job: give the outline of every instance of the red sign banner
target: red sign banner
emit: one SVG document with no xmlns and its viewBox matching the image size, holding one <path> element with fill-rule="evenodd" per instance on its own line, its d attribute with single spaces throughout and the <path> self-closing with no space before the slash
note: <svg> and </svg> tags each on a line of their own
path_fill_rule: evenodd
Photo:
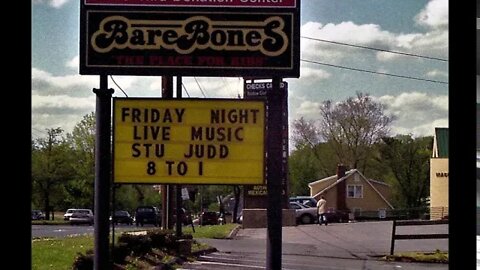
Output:
<svg viewBox="0 0 480 270">
<path fill-rule="evenodd" d="M 257 7 L 266 8 L 295 8 L 297 1 L 295 0 L 85 0 L 85 5 L 104 5 L 127 6 L 160 6 L 183 7 L 189 6 L 198 7 L 228 7 L 237 8 L 244 7 L 253 8 Z"/>
</svg>

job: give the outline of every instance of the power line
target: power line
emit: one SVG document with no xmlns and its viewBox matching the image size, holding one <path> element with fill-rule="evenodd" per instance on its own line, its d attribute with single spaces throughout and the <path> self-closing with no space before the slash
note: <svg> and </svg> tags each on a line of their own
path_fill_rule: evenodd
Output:
<svg viewBox="0 0 480 270">
<path fill-rule="evenodd" d="M 396 51 L 382 49 L 364 46 L 357 45 L 339 42 L 326 40 L 322 39 L 309 37 L 301 36 L 301 38 L 317 41 L 335 44 L 353 47 L 365 49 L 373 50 L 403 55 L 415 57 L 441 61 L 448 62 L 448 60 L 446 59 L 439 58 L 414 54 L 407 53 Z"/>
<path fill-rule="evenodd" d="M 203 90 L 202 91 L 202 87 L 201 87 L 199 82 L 198 81 L 196 77 L 194 77 L 194 79 L 196 82 L 200 90 L 204 97 L 205 99 L 206 97 L 206 96 Z"/>
<path fill-rule="evenodd" d="M 184 90 L 188 97 L 190 97 L 190 96 L 184 84 L 183 83 L 182 81 L 182 86 Z"/>
<path fill-rule="evenodd" d="M 111 80 L 112 80 L 117 87 L 122 91 L 127 98 L 128 98 L 128 96 L 122 88 L 117 84 L 115 80 L 114 80 L 112 75 L 110 75 Z"/>
<path fill-rule="evenodd" d="M 431 82 L 435 83 L 448 84 L 448 82 L 432 80 L 415 77 L 407 76 L 403 75 L 399 75 L 381 72 L 372 71 L 368 70 L 354 68 L 337 65 L 330 64 L 309 60 L 301 59 L 301 61 L 305 62 L 310 63 L 327 66 L 339 68 L 356 71 L 365 72 L 375 74 L 383 75 L 401 78 L 408 79 L 423 81 Z"/>
</svg>

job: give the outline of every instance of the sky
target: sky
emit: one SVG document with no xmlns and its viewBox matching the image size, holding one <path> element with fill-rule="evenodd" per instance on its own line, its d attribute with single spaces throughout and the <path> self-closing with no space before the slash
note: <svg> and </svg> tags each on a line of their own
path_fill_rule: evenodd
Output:
<svg viewBox="0 0 480 270">
<path fill-rule="evenodd" d="M 448 0 L 361 0 L 302 0 L 301 5 L 301 60 L 300 78 L 285 78 L 289 85 L 288 98 L 290 124 L 301 117 L 312 120 L 319 120 L 319 106 L 326 100 L 340 102 L 361 92 L 368 94 L 376 101 L 386 105 L 386 114 L 396 117 L 391 127 L 391 136 L 398 134 L 410 134 L 415 137 L 422 136 L 433 136 L 435 127 L 448 127 Z M 32 75 L 32 138 L 44 137 L 47 129 L 60 127 L 66 132 L 70 133 L 85 115 L 95 111 L 95 96 L 91 89 L 99 87 L 99 76 L 79 75 L 79 25 L 80 5 L 78 0 L 32 0 L 32 57 L 31 61 Z M 243 96 L 243 79 L 238 77 L 184 77 L 183 82 L 188 93 L 183 93 L 183 97 L 232 98 Z M 161 76 L 113 76 L 116 84 L 109 78 L 109 87 L 115 90 L 114 97 L 126 97 L 119 87 L 130 97 L 159 97 L 161 92 Z"/>
</svg>

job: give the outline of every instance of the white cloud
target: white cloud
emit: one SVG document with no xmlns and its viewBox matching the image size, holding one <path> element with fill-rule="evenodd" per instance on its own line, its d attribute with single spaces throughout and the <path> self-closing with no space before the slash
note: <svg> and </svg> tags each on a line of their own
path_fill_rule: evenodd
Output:
<svg viewBox="0 0 480 270">
<path fill-rule="evenodd" d="M 41 96 L 37 95 L 32 95 L 32 129 L 39 131 L 43 131 L 50 128 L 60 127 L 67 133 L 71 132 L 76 124 L 77 124 L 82 120 L 83 116 L 91 112 L 95 111 L 95 98 L 92 94 L 90 97 L 72 97 L 64 95 Z M 35 134 L 39 135 L 38 132 Z"/>
<path fill-rule="evenodd" d="M 374 24 L 356 24 L 350 21 L 345 21 L 337 24 L 331 23 L 324 24 L 310 21 L 301 26 L 301 36 L 310 38 L 376 48 L 380 49 L 428 56 L 442 58 L 446 58 L 448 51 L 448 5 L 446 0 L 434 0 L 429 2 L 426 6 L 415 18 L 415 22 L 429 26 L 427 32 L 423 33 L 393 33 L 382 29 L 380 25 Z M 349 47 L 322 41 L 303 38 L 301 44 L 301 53 L 303 59 L 322 61 L 333 64 L 338 63 L 347 58 L 352 59 L 354 54 L 360 54 L 365 58 L 368 54 L 362 49 Z M 386 52 L 376 52 L 376 59 L 383 62 L 396 60 L 402 57 L 410 57 L 408 56 Z"/>
<path fill-rule="evenodd" d="M 308 119 L 313 119 L 318 118 L 319 113 L 320 111 L 320 107 L 321 103 L 317 102 L 313 102 L 308 100 L 304 100 L 296 110 L 296 112 L 297 118 L 304 117 Z"/>
<path fill-rule="evenodd" d="M 426 6 L 420 13 L 415 16 L 415 20 L 417 24 L 429 27 L 430 28 L 448 28 L 448 0 L 431 0 Z"/>
<path fill-rule="evenodd" d="M 439 78 L 448 78 L 448 73 L 437 69 L 433 69 L 435 70 L 432 70 L 426 73 L 427 78 L 428 77 L 435 78 L 441 77 Z"/>
<path fill-rule="evenodd" d="M 35 4 L 41 4 L 48 3 L 49 6 L 56 8 L 60 8 L 65 4 L 72 0 L 32 0 L 32 3 Z"/>
<path fill-rule="evenodd" d="M 375 98 L 375 100 L 387 105 L 386 114 L 395 115 L 396 119 L 392 124 L 392 134 L 411 134 L 415 136 L 432 136 L 436 127 L 443 127 L 448 126 L 448 95 L 430 95 L 425 93 L 413 92 L 410 93 L 402 93 L 396 96 L 392 96 L 388 95 Z"/>
<path fill-rule="evenodd" d="M 376 55 L 376 59 L 381 62 L 393 61 L 394 60 L 395 60 L 402 56 L 398 54 L 396 54 L 385 52 L 377 52 Z"/>
<path fill-rule="evenodd" d="M 35 111 L 47 109 L 49 110 L 52 109 L 56 110 L 58 109 L 62 109 L 66 111 L 73 111 L 91 109 L 95 107 L 95 98 L 93 95 L 90 97 L 73 97 L 65 95 L 47 96 L 32 95 L 32 110 Z"/>
<path fill-rule="evenodd" d="M 373 46 L 383 48 L 388 48 L 389 44 L 392 44 L 395 39 L 395 35 L 381 29 L 380 25 L 368 24 L 358 25 L 350 21 L 337 24 L 329 23 L 325 25 L 317 22 L 308 22 L 301 27 L 301 35 L 307 37 L 324 40 L 366 46 Z M 353 48 L 321 41 L 306 39 L 302 39 L 302 44 L 301 46 L 302 56 L 311 60 L 320 59 L 328 61 L 330 63 L 335 63 L 348 56 L 352 53 L 358 53 L 358 49 Z"/>
<path fill-rule="evenodd" d="M 79 56 L 77 55 L 66 63 L 66 67 L 68 67 L 74 69 L 78 71 L 79 65 Z"/>
<path fill-rule="evenodd" d="M 301 73 L 301 79 L 308 84 L 313 84 L 318 82 L 318 81 L 330 78 L 331 74 L 328 72 L 322 69 L 315 68 L 306 66 L 303 62 L 301 65 L 301 70 L 300 75 Z"/>
<path fill-rule="evenodd" d="M 99 82 L 98 76 L 83 76 L 75 74 L 76 75 L 55 76 L 45 71 L 36 68 L 32 68 L 32 90 L 46 90 L 44 89 L 38 89 L 36 83 L 43 83 L 47 84 L 51 87 L 56 88 L 60 88 L 65 91 L 70 91 L 77 90 L 74 86 L 84 86 L 88 89 L 91 90 L 93 86 L 97 86 Z"/>
</svg>

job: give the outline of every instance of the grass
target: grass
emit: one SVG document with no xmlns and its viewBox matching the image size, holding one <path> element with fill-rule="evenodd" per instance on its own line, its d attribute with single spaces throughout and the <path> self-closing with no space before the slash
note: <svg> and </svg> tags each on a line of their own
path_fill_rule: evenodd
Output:
<svg viewBox="0 0 480 270">
<path fill-rule="evenodd" d="M 84 253 L 89 249 L 93 249 L 94 244 L 94 240 L 92 236 L 74 236 L 76 237 L 56 238 L 50 238 L 32 239 L 32 269 L 35 270 L 53 269 L 60 270 L 70 270 L 76 255 L 80 252 Z"/>
<path fill-rule="evenodd" d="M 238 224 L 232 223 L 228 223 L 224 225 L 216 225 L 200 226 L 196 226 L 195 228 L 195 232 L 193 232 L 191 227 L 184 227 L 182 231 L 185 234 L 190 234 L 192 235 L 194 239 L 201 238 L 205 238 L 222 239 L 226 238 L 229 234 L 237 225 Z"/>
<path fill-rule="evenodd" d="M 32 220 L 31 223 L 33 225 L 67 225 L 71 224 L 67 221 L 55 219 L 56 220 Z"/>
<path fill-rule="evenodd" d="M 94 238 L 90 235 L 86 235 L 84 236 L 80 236 L 61 238 L 40 238 L 32 240 L 32 270 L 49 270 L 53 269 L 58 270 L 70 270 L 78 252 L 85 254 L 86 251 L 94 248 Z M 203 226 L 196 226 L 194 234 L 191 227 L 184 227 L 182 231 L 185 234 L 192 234 L 193 238 L 215 238 L 219 239 L 226 238 L 229 234 L 237 225 L 229 223 L 225 225 Z M 192 246 L 192 251 L 205 250 L 210 246 L 200 243 Z M 115 237 L 119 237 L 117 233 Z"/>
<path fill-rule="evenodd" d="M 443 252 L 439 250 L 434 251 L 436 252 L 408 252 L 400 253 L 393 255 L 389 255 L 385 256 L 385 260 L 390 261 L 414 262 L 435 263 L 448 263 L 449 261 L 448 256 L 448 252 Z"/>
<path fill-rule="evenodd" d="M 69 224 L 68 221 L 64 221 L 63 217 L 64 213 L 65 212 L 54 212 L 54 220 L 32 220 L 31 223 L 33 225 L 67 225 Z"/>
</svg>

